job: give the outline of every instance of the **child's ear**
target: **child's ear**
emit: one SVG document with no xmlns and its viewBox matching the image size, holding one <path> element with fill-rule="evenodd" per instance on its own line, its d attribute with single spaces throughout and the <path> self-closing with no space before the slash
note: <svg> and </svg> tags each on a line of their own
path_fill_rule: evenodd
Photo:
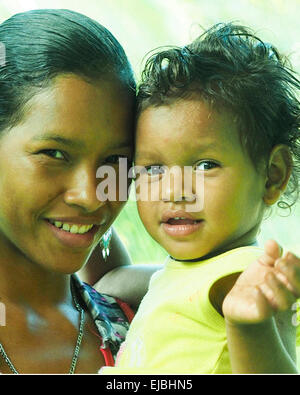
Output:
<svg viewBox="0 0 300 395">
<path fill-rule="evenodd" d="M 285 189 L 289 180 L 291 174 L 292 168 L 292 159 L 291 154 L 289 148 L 285 145 L 276 145 L 273 149 L 270 155 L 265 187 L 264 202 L 268 205 L 273 205 L 279 198 L 281 194 Z"/>
</svg>

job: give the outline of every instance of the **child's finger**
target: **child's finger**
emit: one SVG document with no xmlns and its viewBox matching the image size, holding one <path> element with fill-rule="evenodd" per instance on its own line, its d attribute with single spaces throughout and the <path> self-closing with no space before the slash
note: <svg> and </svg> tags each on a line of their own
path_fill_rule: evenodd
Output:
<svg viewBox="0 0 300 395">
<path fill-rule="evenodd" d="M 274 273 L 277 278 L 288 290 L 294 294 L 295 292 L 294 288 L 292 286 L 289 282 L 287 278 L 282 272 L 276 271 Z"/>
<path fill-rule="evenodd" d="M 274 273 L 271 272 L 266 275 L 264 284 L 259 285 L 266 298 L 274 310 L 283 311 L 288 309 L 295 301 L 295 296 L 287 288 L 276 276 Z"/>
<path fill-rule="evenodd" d="M 292 288 L 292 292 L 298 297 L 300 296 L 300 260 L 292 254 L 288 253 L 289 254 L 286 254 L 284 258 L 278 259 L 275 264 L 276 273 L 277 272 L 284 276 Z"/>
<path fill-rule="evenodd" d="M 282 249 L 280 245 L 274 240 L 269 240 L 264 244 L 264 249 L 265 253 L 259 258 L 260 263 L 261 263 L 268 266 L 274 266 L 275 261 L 281 257 L 282 253 Z"/>
<path fill-rule="evenodd" d="M 289 251 L 287 251 L 282 257 L 282 259 L 286 259 L 285 260 L 293 262 L 295 264 L 300 266 L 300 258 L 296 256 L 296 255 Z"/>
</svg>

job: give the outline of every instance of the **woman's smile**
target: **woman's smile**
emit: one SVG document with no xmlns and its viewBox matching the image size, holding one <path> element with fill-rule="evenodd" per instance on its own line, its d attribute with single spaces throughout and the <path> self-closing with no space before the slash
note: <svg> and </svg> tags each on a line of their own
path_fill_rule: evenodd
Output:
<svg viewBox="0 0 300 395">
<path fill-rule="evenodd" d="M 71 217 L 52 216 L 51 218 L 45 218 L 45 222 L 48 227 L 50 231 L 59 242 L 68 247 L 75 248 L 87 248 L 91 246 L 97 239 L 97 233 L 99 233 L 98 238 L 102 235 L 108 221 L 102 214 L 102 218 L 88 217 L 81 216 Z"/>
<path fill-rule="evenodd" d="M 60 221 L 55 221 L 45 220 L 45 223 L 48 227 L 54 236 L 64 245 L 73 248 L 86 248 L 91 246 L 95 240 L 97 233 L 102 227 L 99 225 L 95 225 L 93 224 L 89 225 L 79 224 L 63 223 Z M 102 234 L 103 230 L 99 233 Z"/>
</svg>

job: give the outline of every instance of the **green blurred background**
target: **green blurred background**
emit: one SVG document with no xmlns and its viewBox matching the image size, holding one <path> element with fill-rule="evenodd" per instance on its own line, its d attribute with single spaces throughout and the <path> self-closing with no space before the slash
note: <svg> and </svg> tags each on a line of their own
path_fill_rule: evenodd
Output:
<svg viewBox="0 0 300 395">
<path fill-rule="evenodd" d="M 299 22 L 300 0 L 150 0 L 18 0 L 0 0 L 0 23 L 15 13 L 32 9 L 45 8 L 68 8 L 85 14 L 97 20 L 111 31 L 124 47 L 132 64 L 138 80 L 142 67 L 144 58 L 147 53 L 157 47 L 167 45 L 185 45 L 198 35 L 201 31 L 215 23 L 233 21 L 242 23 L 254 29 L 258 36 L 276 45 L 279 50 L 289 55 L 295 69 L 299 72 L 300 68 L 300 31 Z M 161 263 L 167 254 L 148 235 L 144 229 L 138 217 L 134 199 L 132 196 L 115 223 L 115 228 L 128 249 L 134 263 Z M 264 222 L 258 240 L 261 245 L 269 238 L 275 238 L 284 248 L 289 249 L 300 255 L 300 205 L 299 203 L 288 217 L 285 213 L 277 213 L 275 209 L 273 214 Z"/>
</svg>

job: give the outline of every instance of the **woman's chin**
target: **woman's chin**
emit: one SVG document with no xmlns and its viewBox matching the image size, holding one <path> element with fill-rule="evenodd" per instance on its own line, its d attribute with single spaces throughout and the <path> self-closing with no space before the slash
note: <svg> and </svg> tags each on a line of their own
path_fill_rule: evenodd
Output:
<svg viewBox="0 0 300 395">
<path fill-rule="evenodd" d="M 76 256 L 72 255 L 72 256 L 64 254 L 61 258 L 59 255 L 49 259 L 49 254 L 47 260 L 35 259 L 35 262 L 40 265 L 40 267 L 49 272 L 58 274 L 67 275 L 73 274 L 80 270 L 84 265 L 89 255 L 90 254 L 79 255 L 81 256 Z"/>
</svg>

